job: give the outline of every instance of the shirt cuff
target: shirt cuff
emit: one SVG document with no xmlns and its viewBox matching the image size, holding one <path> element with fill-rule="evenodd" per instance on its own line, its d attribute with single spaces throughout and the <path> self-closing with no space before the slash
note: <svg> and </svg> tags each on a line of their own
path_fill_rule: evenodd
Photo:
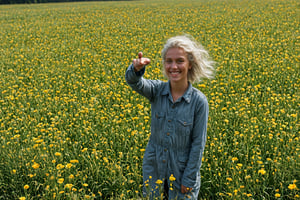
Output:
<svg viewBox="0 0 300 200">
<path fill-rule="evenodd" d="M 144 74 L 145 72 L 145 67 L 140 70 L 141 71 L 135 72 L 133 64 L 131 64 L 127 69 L 125 74 L 125 78 L 128 83 L 135 83 L 139 81 Z"/>
<path fill-rule="evenodd" d="M 135 71 L 135 74 L 140 77 L 141 76 L 143 76 L 145 72 L 145 66 L 139 71 Z M 132 63 L 132 67 L 134 68 L 133 65 Z M 135 69 L 133 69 L 133 70 L 134 70 Z"/>
</svg>

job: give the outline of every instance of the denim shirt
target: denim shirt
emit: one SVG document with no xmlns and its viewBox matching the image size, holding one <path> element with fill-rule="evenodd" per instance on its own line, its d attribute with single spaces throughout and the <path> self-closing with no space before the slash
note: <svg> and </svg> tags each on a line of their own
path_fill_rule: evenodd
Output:
<svg viewBox="0 0 300 200">
<path fill-rule="evenodd" d="M 150 80 L 143 78 L 145 67 L 140 72 L 135 72 L 132 63 L 126 70 L 125 78 L 128 84 L 131 88 L 148 99 L 151 104 L 151 134 L 146 149 L 143 160 L 143 177 L 144 183 L 149 183 L 155 190 L 155 184 L 156 180 L 168 180 L 172 173 L 176 179 L 173 185 L 180 191 L 181 184 L 187 187 L 200 189 L 200 169 L 202 161 L 202 157 L 206 141 L 208 114 L 208 103 L 205 95 L 190 84 L 183 96 L 179 98 L 174 103 L 170 89 L 170 82 L 164 82 L 160 80 Z"/>
</svg>

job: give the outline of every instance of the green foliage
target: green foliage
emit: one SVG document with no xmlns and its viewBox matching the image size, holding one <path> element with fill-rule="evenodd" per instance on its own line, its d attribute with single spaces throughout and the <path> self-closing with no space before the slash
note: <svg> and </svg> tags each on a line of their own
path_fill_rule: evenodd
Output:
<svg viewBox="0 0 300 200">
<path fill-rule="evenodd" d="M 299 39 L 297 2 L 293 0 L 270 0 L 184 1 L 152 1 L 118 2 L 92 2 L 21 5 L 0 5 L 0 12 L 0 176 L 0 199 L 137 199 L 142 197 L 142 159 L 150 132 L 150 106 L 148 102 L 129 88 L 124 79 L 125 70 L 140 50 L 153 61 L 147 68 L 145 78 L 162 79 L 160 52 L 166 39 L 171 36 L 183 33 L 191 34 L 207 48 L 218 65 L 216 78 L 211 81 L 204 81 L 196 85 L 209 99 L 210 113 L 208 128 L 208 137 L 201 170 L 202 178 L 200 199 L 299 199 L 299 193 L 299 57 L 299 50 L 296 46 Z"/>
</svg>

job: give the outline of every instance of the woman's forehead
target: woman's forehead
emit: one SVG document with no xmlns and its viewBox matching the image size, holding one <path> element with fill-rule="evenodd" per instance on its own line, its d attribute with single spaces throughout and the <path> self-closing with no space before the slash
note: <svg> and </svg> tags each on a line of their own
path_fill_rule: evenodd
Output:
<svg viewBox="0 0 300 200">
<path fill-rule="evenodd" d="M 187 57 L 187 53 L 185 52 L 183 48 L 177 47 L 173 47 L 169 49 L 168 49 L 166 53 L 165 58 L 173 58 L 178 57 L 178 58 L 182 57 L 186 58 Z"/>
</svg>

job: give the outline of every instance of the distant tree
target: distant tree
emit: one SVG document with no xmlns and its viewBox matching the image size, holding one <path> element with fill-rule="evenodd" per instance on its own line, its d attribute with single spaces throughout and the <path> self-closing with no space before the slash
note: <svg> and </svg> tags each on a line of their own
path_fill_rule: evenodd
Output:
<svg viewBox="0 0 300 200">
<path fill-rule="evenodd" d="M 34 3 L 40 3 L 57 2 L 70 2 L 87 1 L 96 1 L 94 0 L 0 0 L 0 4 L 17 4 Z M 112 1 L 110 0 L 95 0 L 98 1 Z"/>
</svg>

